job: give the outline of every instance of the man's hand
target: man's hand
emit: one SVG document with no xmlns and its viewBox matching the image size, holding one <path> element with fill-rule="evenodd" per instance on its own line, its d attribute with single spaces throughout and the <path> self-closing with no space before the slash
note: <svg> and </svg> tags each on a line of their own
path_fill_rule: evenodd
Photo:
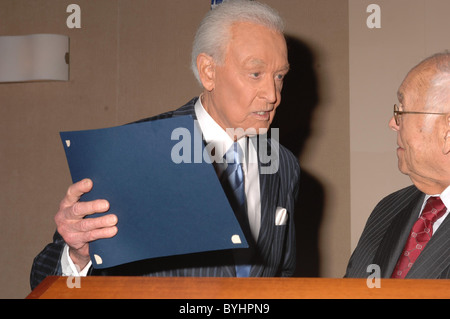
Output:
<svg viewBox="0 0 450 319">
<path fill-rule="evenodd" d="M 82 269 L 87 265 L 90 259 L 89 254 L 89 242 L 97 239 L 113 237 L 117 233 L 117 229 L 116 225 L 118 220 L 116 215 L 110 214 L 99 217 L 86 219 L 83 217 L 96 213 L 103 213 L 109 210 L 109 202 L 101 199 L 87 202 L 79 202 L 80 197 L 91 190 L 93 186 L 93 182 L 89 179 L 85 179 L 70 186 L 67 191 L 66 195 L 60 204 L 59 210 L 55 217 L 58 232 L 62 236 L 69 247 L 70 256 L 73 262 Z"/>
</svg>

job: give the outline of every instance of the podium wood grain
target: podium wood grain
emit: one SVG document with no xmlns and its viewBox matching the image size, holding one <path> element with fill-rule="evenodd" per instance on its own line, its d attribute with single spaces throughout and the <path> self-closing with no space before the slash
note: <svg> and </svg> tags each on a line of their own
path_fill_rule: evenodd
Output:
<svg viewBox="0 0 450 319">
<path fill-rule="evenodd" d="M 174 277 L 79 277 L 80 288 L 68 288 L 68 277 L 49 276 L 26 297 L 30 299 L 42 298 L 47 299 L 75 299 L 79 298 L 86 299 L 138 299 L 142 298 L 155 299 L 380 299 L 419 299 L 423 298 L 440 299 L 450 299 L 450 280 L 381 279 L 381 288 L 369 288 L 365 279 L 305 278 L 208 278 Z"/>
</svg>

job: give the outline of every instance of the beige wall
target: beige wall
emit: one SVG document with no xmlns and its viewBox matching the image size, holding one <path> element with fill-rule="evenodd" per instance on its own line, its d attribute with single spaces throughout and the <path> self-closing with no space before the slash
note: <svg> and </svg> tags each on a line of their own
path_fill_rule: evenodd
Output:
<svg viewBox="0 0 450 319">
<path fill-rule="evenodd" d="M 1 258 L 0 265 L 0 298 L 24 298 L 29 292 L 29 273 L 34 256 L 50 241 L 55 228 L 53 217 L 64 194 L 71 181 L 59 136 L 60 131 L 96 128 L 118 125 L 178 107 L 200 92 L 189 68 L 190 46 L 197 24 L 209 8 L 209 0 L 167 1 L 145 0 L 0 0 L 0 35 L 16 35 L 51 32 L 70 36 L 70 82 L 13 83 L 0 85 L 0 217 Z M 300 250 L 298 276 L 342 277 L 350 251 L 350 171 L 348 45 L 348 1 L 302 0 L 266 0 L 285 17 L 290 41 L 292 71 L 287 80 L 284 98 L 277 122 L 281 127 L 281 140 L 293 150 L 300 160 L 303 171 L 300 203 L 297 218 Z M 68 29 L 66 25 L 66 8 L 71 2 L 81 6 L 81 29 Z"/>
<path fill-rule="evenodd" d="M 366 220 L 376 203 L 391 192 L 411 184 L 409 178 L 398 171 L 396 152 L 396 133 L 389 129 L 388 122 L 392 116 L 394 102 L 398 102 L 396 94 L 398 88 L 407 72 L 421 60 L 430 55 L 450 48 L 448 36 L 450 32 L 450 23 L 447 16 L 450 11 L 450 2 L 446 0 L 380 0 L 376 1 L 362 0 L 349 0 L 350 80 L 350 107 L 351 212 L 351 243 L 353 249 L 356 245 Z M 377 3 L 381 10 L 381 28 L 367 28 L 366 19 L 372 13 L 367 13 L 366 9 L 370 3 Z"/>
</svg>

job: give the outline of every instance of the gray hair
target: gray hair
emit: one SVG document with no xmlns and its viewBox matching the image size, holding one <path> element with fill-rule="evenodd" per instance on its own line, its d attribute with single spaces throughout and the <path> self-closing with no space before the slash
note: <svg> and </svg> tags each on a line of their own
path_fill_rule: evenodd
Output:
<svg viewBox="0 0 450 319">
<path fill-rule="evenodd" d="M 428 58 L 423 61 L 424 64 L 429 64 L 432 69 L 433 67 L 434 74 L 430 80 L 429 87 L 427 91 L 426 106 L 428 109 L 441 111 L 442 112 L 450 112 L 450 104 L 449 106 L 450 98 L 450 53 L 446 52 L 436 54 Z"/>
<path fill-rule="evenodd" d="M 226 49 L 230 36 L 230 29 L 233 24 L 237 22 L 249 22 L 264 26 L 279 32 L 283 34 L 284 28 L 284 22 L 277 12 L 268 6 L 259 2 L 248 0 L 228 0 L 215 7 L 206 14 L 198 29 L 194 40 L 191 59 L 191 67 L 197 80 L 201 83 L 196 62 L 198 54 L 205 53 L 212 57 L 219 65 L 224 63 Z"/>
</svg>

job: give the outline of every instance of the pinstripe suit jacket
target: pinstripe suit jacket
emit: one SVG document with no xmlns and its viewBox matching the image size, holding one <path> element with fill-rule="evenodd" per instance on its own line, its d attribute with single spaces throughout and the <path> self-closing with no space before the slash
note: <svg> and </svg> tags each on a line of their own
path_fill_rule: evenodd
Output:
<svg viewBox="0 0 450 319">
<path fill-rule="evenodd" d="M 260 174 L 261 218 L 261 228 L 256 248 L 257 252 L 253 261 L 250 276 L 256 277 L 261 276 L 292 276 L 295 269 L 295 234 L 293 213 L 294 209 L 294 202 L 297 196 L 300 170 L 298 161 L 289 150 L 279 145 L 279 171 L 273 174 Z M 232 251 L 221 251 L 175 256 L 146 260 L 102 270 L 90 269 L 90 275 L 132 275 L 155 276 L 200 276 L 229 277 L 236 276 Z M 53 239 L 34 260 L 30 280 L 32 289 L 48 275 L 61 275 L 61 255 L 65 244 L 61 236 L 56 232 Z M 185 115 L 191 115 L 195 119 L 194 105 L 198 98 L 194 98 L 184 106 L 174 111 L 138 121 L 140 122 Z M 275 211 L 278 206 L 286 208 L 290 215 L 287 225 L 275 226 Z M 267 139 L 268 149 L 274 141 Z M 260 162 L 260 167 L 265 164 Z"/>
<path fill-rule="evenodd" d="M 401 254 L 412 227 L 419 215 L 425 195 L 414 186 L 409 186 L 386 197 L 377 205 L 369 218 L 357 246 L 350 259 L 345 277 L 352 277 L 367 278 L 373 271 L 367 272 L 368 265 L 373 264 L 379 265 L 382 279 L 390 277 Z M 436 279 L 450 278 L 450 218 L 447 217 L 440 226 L 414 264 L 405 278 L 413 278 Z"/>
</svg>

